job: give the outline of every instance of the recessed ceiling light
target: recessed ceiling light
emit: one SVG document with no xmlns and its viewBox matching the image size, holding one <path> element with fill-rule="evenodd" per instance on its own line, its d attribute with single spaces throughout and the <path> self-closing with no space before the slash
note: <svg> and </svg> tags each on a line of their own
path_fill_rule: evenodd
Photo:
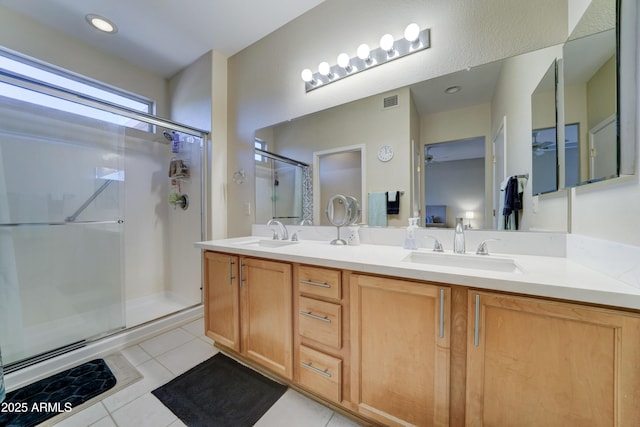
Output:
<svg viewBox="0 0 640 427">
<path fill-rule="evenodd" d="M 93 14 L 88 14 L 85 18 L 88 23 L 95 28 L 103 32 L 111 34 L 115 34 L 118 30 L 115 24 L 106 18 L 99 15 Z"/>
<path fill-rule="evenodd" d="M 448 94 L 453 94 L 458 92 L 462 89 L 461 88 L 460 86 L 452 86 L 447 88 L 446 88 L 444 92 Z"/>
</svg>

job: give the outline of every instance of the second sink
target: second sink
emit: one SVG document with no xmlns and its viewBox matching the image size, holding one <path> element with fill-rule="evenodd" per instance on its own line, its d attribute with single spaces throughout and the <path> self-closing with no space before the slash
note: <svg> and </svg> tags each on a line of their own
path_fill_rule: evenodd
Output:
<svg viewBox="0 0 640 427">
<path fill-rule="evenodd" d="M 402 259 L 403 262 L 417 263 L 448 267 L 456 267 L 491 271 L 502 272 L 510 272 L 515 273 L 521 271 L 513 259 L 509 258 L 492 256 L 486 256 L 467 254 L 454 254 L 417 251 L 412 251 L 409 255 Z"/>
</svg>

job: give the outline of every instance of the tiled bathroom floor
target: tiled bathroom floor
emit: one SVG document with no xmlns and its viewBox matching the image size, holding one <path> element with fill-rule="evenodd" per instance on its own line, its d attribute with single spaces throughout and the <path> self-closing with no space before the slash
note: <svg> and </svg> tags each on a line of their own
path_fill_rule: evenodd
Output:
<svg viewBox="0 0 640 427">
<path fill-rule="evenodd" d="M 143 375 L 143 379 L 105 398 L 99 402 L 57 423 L 57 427 L 114 427 L 142 427 L 185 426 L 182 422 L 153 395 L 151 391 L 212 356 L 217 352 L 209 338 L 204 335 L 203 318 L 195 321 L 123 350 L 122 353 L 137 370 Z M 289 389 L 283 396 L 255 425 L 261 427 L 281 426 L 285 425 L 300 427 L 356 427 L 357 423 Z"/>
</svg>

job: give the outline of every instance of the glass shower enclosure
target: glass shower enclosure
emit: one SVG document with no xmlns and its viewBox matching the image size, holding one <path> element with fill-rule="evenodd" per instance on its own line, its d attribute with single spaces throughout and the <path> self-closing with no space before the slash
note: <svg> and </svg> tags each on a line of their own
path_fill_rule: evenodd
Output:
<svg viewBox="0 0 640 427">
<path fill-rule="evenodd" d="M 311 169 L 308 164 L 263 150 L 255 149 L 255 174 L 256 196 L 256 223 L 265 223 L 271 219 L 276 219 L 286 225 L 293 224 L 299 224 L 306 220 L 313 224 L 312 189 L 312 182 Z"/>
<path fill-rule="evenodd" d="M 165 311 L 153 312 L 155 318 L 201 303 L 200 254 L 191 243 L 203 238 L 203 150 L 206 145 L 206 134 L 149 116 L 136 114 L 94 101 L 86 102 L 47 87 L 44 93 L 82 106 L 97 114 L 80 114 L 63 107 L 53 108 L 6 96 L 3 88 L 22 84 L 6 78 L 0 84 L 0 343 L 4 364 L 11 370 L 75 349 L 101 337 L 153 319 L 138 317 L 160 307 L 166 307 Z M 181 141 L 182 152 L 172 153 L 159 125 L 176 131 Z M 176 201 L 176 197 L 190 193 L 188 210 Z M 133 122 L 145 122 L 150 132 L 130 128 Z M 170 167 L 179 160 L 183 173 L 171 175 Z M 39 88 L 30 85 L 29 90 L 40 95 Z"/>
</svg>

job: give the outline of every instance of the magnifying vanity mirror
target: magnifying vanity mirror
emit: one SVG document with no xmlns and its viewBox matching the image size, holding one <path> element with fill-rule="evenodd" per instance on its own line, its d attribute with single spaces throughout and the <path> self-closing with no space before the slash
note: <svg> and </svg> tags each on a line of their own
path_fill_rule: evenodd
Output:
<svg viewBox="0 0 640 427">
<path fill-rule="evenodd" d="M 557 193 L 571 187 L 618 176 L 621 172 L 619 141 L 617 131 L 619 104 L 616 65 L 619 61 L 616 36 L 616 0 L 599 0 L 596 12 L 600 17 L 603 4 L 610 9 L 614 22 L 600 19 L 597 26 L 592 23 L 594 13 L 589 6 L 567 43 L 538 50 L 439 77 L 348 103 L 256 131 L 272 152 L 312 165 L 314 152 L 337 150 L 357 144 L 362 147 L 363 190 L 362 205 L 367 206 L 368 193 L 403 190 L 398 214 L 388 215 L 388 226 L 405 227 L 409 217 L 420 217 L 419 226 L 454 227 L 453 218 L 464 217 L 472 229 L 492 229 L 498 221 L 499 176 L 530 176 L 524 191 L 524 216 L 521 229 L 529 230 L 533 197 L 539 194 Z M 481 141 L 480 153 L 472 156 L 480 161 L 481 177 L 469 176 L 469 168 L 459 168 L 453 163 L 454 155 L 446 150 L 452 141 Z M 456 180 L 426 181 L 427 165 L 434 162 L 454 173 Z M 445 206 L 446 215 L 435 225 L 428 211 L 433 206 Z M 464 191 L 473 184 L 482 184 L 475 191 L 480 200 L 472 202 Z M 394 155 L 383 161 L 376 156 L 381 147 L 389 147 Z M 628 138 L 626 152 L 635 158 L 635 138 Z M 499 139 L 505 148 L 499 153 L 494 146 Z M 447 195 L 448 199 L 437 200 L 437 192 Z M 333 189 L 337 193 L 350 194 L 338 187 Z M 314 225 L 321 225 L 317 214 L 313 219 Z M 337 217 L 340 224 L 346 215 L 346 211 Z M 268 219 L 256 217 L 258 223 Z"/>
</svg>

